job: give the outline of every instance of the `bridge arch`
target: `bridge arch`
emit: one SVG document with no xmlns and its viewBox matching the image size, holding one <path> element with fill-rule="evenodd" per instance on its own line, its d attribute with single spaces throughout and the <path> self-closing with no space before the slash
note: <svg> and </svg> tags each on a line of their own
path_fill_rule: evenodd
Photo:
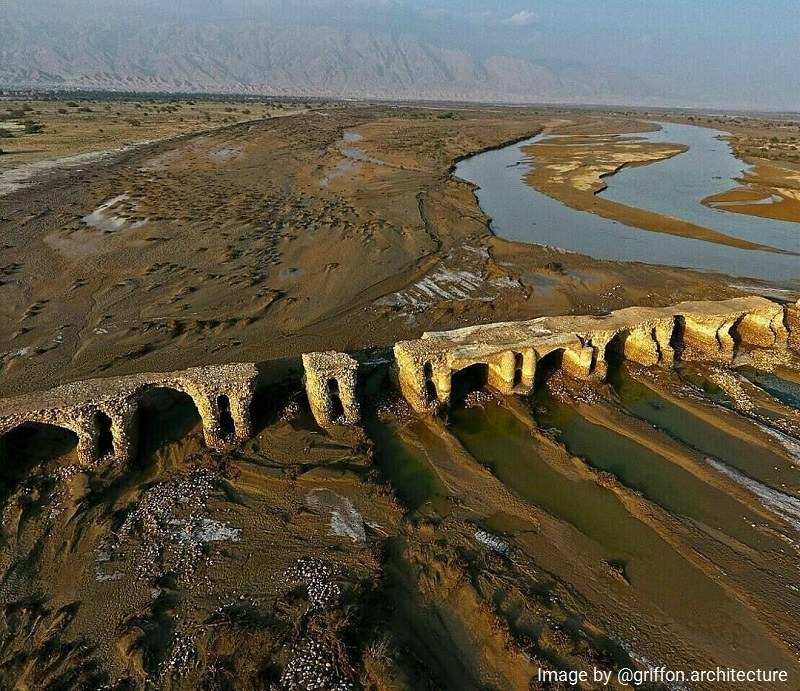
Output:
<svg viewBox="0 0 800 691">
<path fill-rule="evenodd" d="M 7 477 L 26 472 L 35 466 L 60 458 L 75 455 L 75 460 L 80 462 L 79 447 L 81 438 L 78 430 L 61 422 L 33 417 L 8 426 L 0 434 L 0 457 L 3 466 L 0 474 Z"/>
<path fill-rule="evenodd" d="M 524 364 L 525 362 L 523 353 L 514 351 L 512 353 L 514 360 L 514 374 L 512 384 L 514 388 L 522 386 L 524 382 Z"/>
<path fill-rule="evenodd" d="M 566 349 L 565 347 L 558 347 L 543 353 L 538 353 L 536 368 L 534 376 L 534 389 L 538 389 L 545 385 L 548 379 L 557 371 L 563 368 L 564 356 Z"/>
<path fill-rule="evenodd" d="M 231 399 L 229 395 L 224 393 L 217 396 L 216 400 L 219 413 L 219 424 L 220 434 L 223 439 L 231 438 L 235 436 L 236 428 L 232 412 L 231 403 Z"/>
<path fill-rule="evenodd" d="M 93 423 L 96 435 L 96 453 L 98 458 L 117 456 L 117 450 L 118 443 L 114 436 L 114 425 L 111 416 L 102 410 L 96 410 L 93 416 Z"/>
<path fill-rule="evenodd" d="M 431 405 L 440 402 L 439 396 L 434 377 L 433 364 L 429 361 L 424 363 L 423 369 L 424 391 L 426 404 Z"/>
<path fill-rule="evenodd" d="M 452 372 L 451 379 L 451 386 L 450 403 L 451 407 L 456 407 L 463 404 L 468 394 L 472 392 L 484 389 L 489 385 L 490 375 L 490 370 L 489 363 L 479 362 L 475 362 L 464 366 Z"/>
<path fill-rule="evenodd" d="M 199 423 L 203 423 L 202 411 L 195 397 L 182 387 L 167 383 L 153 382 L 140 387 L 135 396 L 137 415 L 138 439 L 142 452 L 152 452 L 169 442 L 180 441 L 195 429 Z"/>
<path fill-rule="evenodd" d="M 741 348 L 745 340 L 742 333 L 744 324 L 749 315 L 744 314 L 725 326 L 726 335 L 730 338 L 730 346 L 732 353 L 732 357 L 735 357 L 737 353 Z"/>
<path fill-rule="evenodd" d="M 341 419 L 345 416 L 345 409 L 341 397 L 341 391 L 339 382 L 336 377 L 329 377 L 326 384 L 331 403 L 330 417 L 331 421 L 335 422 Z"/>
</svg>

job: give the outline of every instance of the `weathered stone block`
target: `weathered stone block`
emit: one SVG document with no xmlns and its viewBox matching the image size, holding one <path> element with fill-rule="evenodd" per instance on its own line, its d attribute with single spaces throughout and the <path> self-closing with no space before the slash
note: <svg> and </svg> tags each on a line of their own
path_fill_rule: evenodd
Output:
<svg viewBox="0 0 800 691">
<path fill-rule="evenodd" d="M 325 428 L 337 424 L 357 424 L 360 419 L 360 411 L 356 396 L 357 373 L 358 365 L 357 361 L 345 353 L 333 352 L 303 354 L 303 361 L 305 372 L 305 386 L 312 413 L 319 424 Z"/>
</svg>

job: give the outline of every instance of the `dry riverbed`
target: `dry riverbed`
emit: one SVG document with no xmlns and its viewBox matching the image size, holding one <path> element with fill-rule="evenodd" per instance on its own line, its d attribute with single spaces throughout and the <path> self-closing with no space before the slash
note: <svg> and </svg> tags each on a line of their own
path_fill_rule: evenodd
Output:
<svg viewBox="0 0 800 691">
<path fill-rule="evenodd" d="M 255 437 L 224 454 L 203 448 L 196 410 L 176 400 L 141 417 L 142 449 L 133 465 L 80 468 L 70 443 L 51 430 L 18 434 L 19 456 L 3 470 L 0 558 L 0 686 L 116 688 L 310 688 L 322 678 L 325 689 L 530 688 L 537 669 L 756 666 L 784 668 L 797 680 L 797 537 L 791 523 L 797 484 L 783 477 L 796 460 L 786 439 L 796 434 L 797 413 L 722 368 L 699 363 L 678 373 L 629 372 L 638 384 L 774 461 L 764 472 L 709 463 L 698 449 L 634 416 L 619 384 L 588 386 L 544 371 L 533 399 L 500 399 L 475 384 L 448 418 L 418 420 L 396 394 L 385 363 L 364 372 L 364 429 L 321 430 L 308 415 L 297 366 L 302 351 L 386 346 L 429 330 L 554 314 L 597 314 L 635 304 L 657 305 L 738 294 L 725 277 L 651 266 L 600 261 L 555 249 L 504 242 L 492 236 L 470 186 L 447 173 L 458 157 L 560 125 L 585 160 L 556 184 L 590 196 L 601 174 L 633 152 L 650 161 L 676 152 L 613 137 L 631 131 L 630 119 L 609 120 L 587 112 L 391 108 L 350 105 L 260 120 L 137 147 L 111 158 L 51 173 L 3 197 L 0 275 L 0 392 L 28 392 L 74 379 L 239 360 L 260 361 L 264 381 L 254 403 Z M 648 462 L 664 464 L 701 498 L 697 515 L 578 452 L 570 450 L 569 412 L 622 444 L 637 444 Z M 753 354 L 748 361 L 796 382 L 797 362 Z M 615 160 L 589 160 L 588 141 L 614 152 Z"/>
</svg>

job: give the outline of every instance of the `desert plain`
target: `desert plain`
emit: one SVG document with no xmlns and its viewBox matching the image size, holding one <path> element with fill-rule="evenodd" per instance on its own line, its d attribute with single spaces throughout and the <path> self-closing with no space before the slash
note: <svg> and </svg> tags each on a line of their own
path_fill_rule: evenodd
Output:
<svg viewBox="0 0 800 691">
<path fill-rule="evenodd" d="M 781 669 L 798 681 L 798 531 L 800 416 L 797 405 L 800 356 L 790 350 L 742 352 L 736 369 L 701 360 L 663 371 L 616 361 L 607 382 L 578 382 L 559 369 L 542 372 L 530 397 L 500 397 L 466 375 L 454 384 L 453 406 L 436 418 L 414 415 L 393 385 L 392 345 L 431 331 L 556 315 L 598 315 L 629 306 L 666 306 L 689 300 L 720 300 L 756 291 L 792 304 L 799 296 L 760 282 L 650 263 L 610 261 L 495 236 L 471 184 L 452 175 L 459 159 L 546 132 L 562 140 L 529 146 L 528 184 L 563 203 L 648 231 L 750 249 L 747 241 L 600 198 L 604 175 L 680 155 L 681 145 L 646 145 L 634 138 L 657 120 L 712 126 L 730 133 L 731 147 L 753 170 L 729 190 L 704 202 L 731 211 L 800 223 L 797 123 L 759 116 L 477 106 L 111 98 L 40 99 L 6 98 L 0 176 L 0 393 L 5 399 L 80 380 L 234 362 L 259 363 L 253 437 L 222 452 L 204 447 L 198 413 L 185 396 L 163 393 L 142 404 L 138 456 L 129 464 L 78 465 L 71 438 L 54 430 L 20 429 L 8 434 L 0 491 L 0 685 L 10 688 L 306 688 L 367 689 L 569 688 L 536 682 L 537 670 L 726 667 Z M 361 364 L 362 425 L 321 428 L 309 412 L 302 385 L 302 353 L 329 350 L 351 352 Z"/>
</svg>

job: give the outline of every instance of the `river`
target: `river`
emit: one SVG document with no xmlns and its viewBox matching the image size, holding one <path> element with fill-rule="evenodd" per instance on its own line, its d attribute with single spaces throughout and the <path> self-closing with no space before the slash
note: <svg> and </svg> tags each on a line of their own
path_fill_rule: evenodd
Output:
<svg viewBox="0 0 800 691">
<path fill-rule="evenodd" d="M 523 147 L 548 139 L 548 135 L 540 135 L 527 140 L 460 161 L 455 170 L 456 176 L 477 186 L 476 196 L 483 211 L 492 219 L 491 228 L 498 237 L 510 240 L 552 246 L 602 259 L 635 261 L 719 272 L 735 276 L 766 280 L 787 288 L 800 288 L 800 259 L 795 255 L 734 248 L 710 242 L 643 230 L 584 211 L 575 210 L 533 188 L 526 180 L 532 164 Z M 659 122 L 660 130 L 632 135 L 651 142 L 670 142 L 690 146 L 689 150 L 670 159 L 643 166 L 625 168 L 604 180 L 609 187 L 601 194 L 610 200 L 660 213 L 708 227 L 729 235 L 793 252 L 800 252 L 800 224 L 748 216 L 705 206 L 701 202 L 705 197 L 722 192 L 737 185 L 734 179 L 743 175 L 748 166 L 734 156 L 728 143 L 720 139 L 726 133 L 713 129 Z"/>
</svg>

